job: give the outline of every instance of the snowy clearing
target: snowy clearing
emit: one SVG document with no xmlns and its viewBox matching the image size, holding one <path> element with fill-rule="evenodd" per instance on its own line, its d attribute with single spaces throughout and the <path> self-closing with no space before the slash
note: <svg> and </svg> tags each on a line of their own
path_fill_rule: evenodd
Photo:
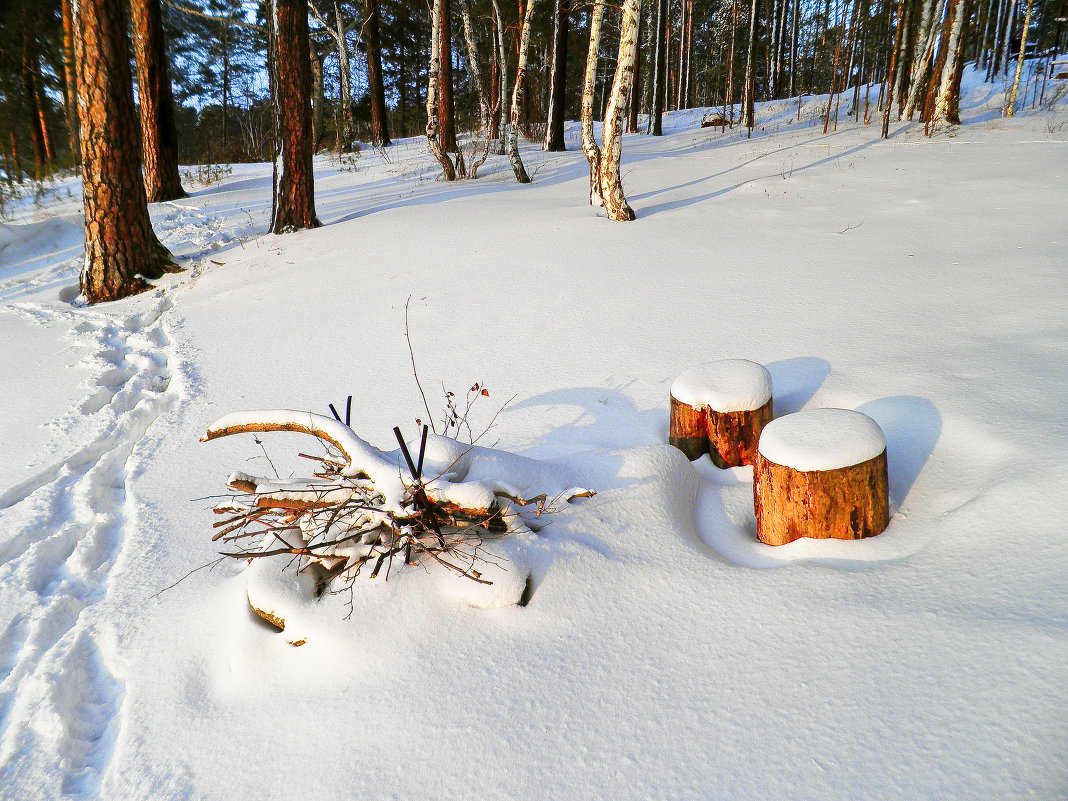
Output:
<svg viewBox="0 0 1068 801">
<path fill-rule="evenodd" d="M 430 798 L 1005 799 L 1063 797 L 1068 787 L 1068 456 L 1068 293 L 1068 107 L 997 118 L 1002 88 L 971 83 L 961 104 L 966 124 L 925 139 L 920 125 L 895 123 L 889 140 L 845 117 L 829 136 L 813 125 L 820 99 L 763 105 L 754 134 L 698 128 L 706 108 L 666 116 L 666 137 L 625 136 L 622 178 L 638 220 L 617 225 L 587 204 L 587 169 L 572 125 L 568 153 L 523 152 L 535 183 L 519 187 L 503 157 L 492 157 L 478 181 L 445 185 L 419 138 L 344 164 L 318 159 L 315 192 L 322 229 L 269 237 L 270 165 L 238 165 L 220 182 L 151 209 L 157 234 L 188 268 L 139 297 L 86 309 L 74 304 L 81 250 L 79 182 L 60 182 L 22 200 L 0 225 L 0 443 L 0 799 L 221 799 Z M 548 474 L 599 493 L 566 507 L 507 555 L 533 570 L 529 605 L 475 609 L 464 579 L 411 567 L 301 608 L 299 649 L 249 612 L 243 563 L 185 574 L 215 559 L 211 507 L 230 472 L 293 475 L 308 439 L 285 433 L 262 438 L 271 464 L 250 435 L 201 444 L 206 426 L 226 414 L 254 409 L 306 409 L 320 414 L 352 393 L 354 430 L 376 447 L 392 451 L 394 424 L 413 439 L 425 411 L 411 374 L 403 311 L 410 296 L 411 339 L 432 412 L 440 418 L 443 386 L 460 394 L 477 380 L 492 394 L 473 414 L 482 426 L 513 395 L 482 443 L 540 461 Z M 771 372 L 776 415 L 823 406 L 859 410 L 878 422 L 887 439 L 893 519 L 883 535 L 859 542 L 803 540 L 775 549 L 756 541 L 750 467 L 718 471 L 705 456 L 692 464 L 667 444 L 668 388 L 689 368 L 721 358 L 752 359 Z"/>
</svg>

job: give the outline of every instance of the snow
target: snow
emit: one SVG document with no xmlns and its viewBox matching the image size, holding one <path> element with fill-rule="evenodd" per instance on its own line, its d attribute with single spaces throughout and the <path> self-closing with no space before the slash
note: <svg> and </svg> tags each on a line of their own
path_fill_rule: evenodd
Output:
<svg viewBox="0 0 1068 801">
<path fill-rule="evenodd" d="M 675 379 L 670 388 L 670 395 L 679 401 L 695 408 L 706 406 L 717 412 L 724 413 L 755 410 L 760 408 L 772 398 L 772 378 L 767 369 L 757 363 L 742 359 L 722 359 L 690 370 Z"/>
<path fill-rule="evenodd" d="M 1062 797 L 1068 768 L 1068 544 L 1065 539 L 1068 349 L 1064 286 L 1068 108 L 1061 104 L 1001 120 L 1002 85 L 982 86 L 968 70 L 963 125 L 924 138 L 921 125 L 894 122 L 889 141 L 845 115 L 829 136 L 813 125 L 821 98 L 762 105 L 754 135 L 698 128 L 704 108 L 667 116 L 665 137 L 624 136 L 623 182 L 638 220 L 614 224 L 587 203 L 587 170 L 572 126 L 568 153 L 523 152 L 535 182 L 519 187 L 499 156 L 477 181 L 445 185 L 418 139 L 361 155 L 354 172 L 323 157 L 316 161 L 318 230 L 268 237 L 270 167 L 248 164 L 189 198 L 152 207 L 155 230 L 189 268 L 134 299 L 88 308 L 74 305 L 79 257 L 61 223 L 77 212 L 78 182 L 65 180 L 13 206 L 0 253 L 0 443 L 0 799 L 175 799 L 468 798 L 1009 799 Z M 492 392 L 473 409 L 475 434 L 495 421 L 468 457 L 460 444 L 431 437 L 434 476 L 552 492 L 587 486 L 598 493 L 543 514 L 540 530 L 499 540 L 505 574 L 478 604 L 479 585 L 427 568 L 403 568 L 314 602 L 301 595 L 292 569 L 265 572 L 307 643 L 297 648 L 248 609 L 251 572 L 235 559 L 183 576 L 217 558 L 211 510 L 234 471 L 285 481 L 308 474 L 309 436 L 275 432 L 199 442 L 211 422 L 242 409 L 299 409 L 322 415 L 352 393 L 354 431 L 375 451 L 394 453 L 393 425 L 414 443 L 427 414 L 413 380 L 404 320 L 409 297 L 411 344 L 439 431 L 444 387 L 461 395 L 477 380 Z M 733 354 L 767 366 L 778 416 L 815 408 L 855 409 L 874 420 L 885 434 L 894 517 L 884 534 L 856 542 L 801 541 L 773 549 L 756 540 L 750 468 L 723 471 L 667 446 L 669 386 L 691 365 Z"/>
<path fill-rule="evenodd" d="M 885 438 L 877 423 L 865 414 L 845 409 L 821 408 L 806 410 L 772 420 L 763 428 L 757 449 L 768 461 L 800 471 L 825 471 L 856 465 L 879 456 L 886 448 Z"/>
</svg>

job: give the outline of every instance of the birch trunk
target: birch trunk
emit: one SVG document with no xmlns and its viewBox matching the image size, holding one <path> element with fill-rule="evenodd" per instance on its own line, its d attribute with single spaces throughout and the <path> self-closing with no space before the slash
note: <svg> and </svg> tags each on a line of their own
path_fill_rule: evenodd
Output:
<svg viewBox="0 0 1068 801">
<path fill-rule="evenodd" d="M 1015 74 L 1010 93 L 1005 109 L 1004 116 L 1009 117 L 1014 116 L 1016 98 L 1020 79 L 1022 71 L 1029 26 L 1032 10 L 1033 0 L 1028 0 L 1026 8 L 1024 24 L 1021 33 L 1021 39 L 1020 48 L 1017 61 Z"/>
<path fill-rule="evenodd" d="M 450 156 L 439 146 L 437 129 L 438 113 L 438 78 L 440 57 L 439 44 L 439 24 L 442 5 L 442 0 L 435 0 L 432 12 L 430 62 L 428 73 L 428 81 L 426 107 L 427 115 L 426 135 L 429 148 L 443 169 L 445 181 L 454 181 L 457 177 L 456 171 Z"/>
<path fill-rule="evenodd" d="M 472 23 L 470 9 L 470 0 L 459 0 L 466 44 L 468 51 L 468 70 L 471 78 L 476 87 L 480 110 L 480 122 L 484 137 L 484 144 L 480 153 L 476 154 L 468 172 L 468 177 L 472 179 L 476 178 L 478 168 L 485 162 L 488 155 L 491 134 L 490 117 L 491 116 L 485 83 L 480 69 L 481 59 Z"/>
<path fill-rule="evenodd" d="M 510 96 L 508 85 L 507 52 L 504 33 L 504 27 L 498 0 L 492 0 L 499 64 L 499 92 L 498 111 L 499 115 L 497 148 L 495 152 L 499 155 L 504 155 L 506 151 L 505 146 L 510 112 L 509 105 L 503 100 Z"/>
<path fill-rule="evenodd" d="M 590 37 L 581 102 L 581 115 L 582 147 L 590 165 L 590 204 L 596 206 L 603 206 L 600 184 L 600 151 L 593 133 L 593 104 L 600 38 L 600 32 L 605 6 L 605 0 L 595 0 L 589 27 Z"/>
<path fill-rule="evenodd" d="M 622 121 L 633 86 L 639 5 L 639 0 L 625 0 L 622 12 L 620 42 L 617 63 L 612 92 L 604 120 L 603 144 L 600 171 L 602 197 L 606 211 L 611 219 L 619 221 L 629 221 L 635 218 L 634 212 L 627 203 L 621 183 L 620 168 L 622 137 Z"/>
<path fill-rule="evenodd" d="M 967 0 L 951 0 L 952 4 L 947 11 L 953 18 L 947 49 L 933 110 L 932 123 L 947 122 L 954 125 L 960 125 L 959 106 L 960 76 L 964 58 L 965 40 L 964 32 L 966 21 L 970 12 Z"/>
<path fill-rule="evenodd" d="M 911 119 L 914 115 L 923 93 L 927 86 L 931 68 L 930 61 L 938 36 L 945 0 L 926 0 L 920 31 L 923 35 L 922 46 L 917 49 L 911 72 L 911 81 L 904 113 L 905 118 Z M 937 13 L 932 12 L 937 8 Z"/>
<path fill-rule="evenodd" d="M 532 16 L 538 0 L 528 0 L 521 31 L 516 79 L 512 99 L 507 151 L 516 179 L 520 183 L 527 183 L 531 180 L 524 167 L 518 148 L 518 136 L 520 115 L 524 99 L 524 80 L 528 55 Z"/>
</svg>

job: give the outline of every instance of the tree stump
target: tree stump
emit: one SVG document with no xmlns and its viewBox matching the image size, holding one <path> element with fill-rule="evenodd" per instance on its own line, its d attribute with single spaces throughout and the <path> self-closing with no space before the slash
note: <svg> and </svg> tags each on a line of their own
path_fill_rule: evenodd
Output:
<svg viewBox="0 0 1068 801">
<path fill-rule="evenodd" d="M 803 537 L 816 538 L 859 539 L 880 534 L 889 522 L 888 480 L 885 438 L 879 426 L 870 418 L 858 412 L 839 409 L 814 409 L 782 417 L 768 424 L 761 435 L 754 471 L 754 497 L 758 538 L 768 545 L 783 545 Z"/>
<path fill-rule="evenodd" d="M 692 460 L 707 452 L 716 466 L 722 468 L 753 464 L 761 432 L 772 417 L 773 409 L 771 375 L 763 366 L 747 360 L 724 359 L 696 368 L 680 376 L 671 386 L 671 414 L 669 440 Z"/>
</svg>

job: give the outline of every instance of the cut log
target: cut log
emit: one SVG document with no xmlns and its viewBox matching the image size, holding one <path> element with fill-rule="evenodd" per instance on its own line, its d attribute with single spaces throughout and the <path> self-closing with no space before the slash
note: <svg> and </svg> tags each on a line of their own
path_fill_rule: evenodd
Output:
<svg viewBox="0 0 1068 801">
<path fill-rule="evenodd" d="M 718 112 L 713 112 L 705 115 L 702 119 L 701 128 L 711 127 L 717 127 L 724 129 L 726 125 L 726 121 L 723 115 Z"/>
<path fill-rule="evenodd" d="M 681 450 L 692 460 L 707 452 L 717 467 L 724 468 L 753 464 L 761 432 L 773 415 L 771 375 L 763 366 L 747 360 L 729 359 L 714 362 L 692 370 L 677 378 L 671 388 L 671 407 L 670 442 Z"/>
<path fill-rule="evenodd" d="M 758 538 L 767 545 L 783 545 L 803 537 L 816 538 L 859 539 L 880 534 L 889 522 L 888 478 L 885 439 L 876 422 L 861 413 L 842 409 L 815 409 L 779 418 L 765 426 L 754 467 L 754 498 Z"/>
</svg>

